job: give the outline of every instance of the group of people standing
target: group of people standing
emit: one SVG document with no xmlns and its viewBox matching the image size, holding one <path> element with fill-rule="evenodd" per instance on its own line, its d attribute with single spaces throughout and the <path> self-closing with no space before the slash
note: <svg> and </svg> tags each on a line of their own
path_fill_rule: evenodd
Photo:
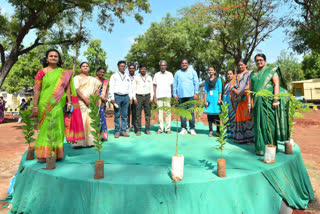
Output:
<svg viewBox="0 0 320 214">
<path fill-rule="evenodd" d="M 96 94 L 100 97 L 99 101 L 102 139 L 108 140 L 108 132 L 105 111 L 106 103 L 110 100 L 114 107 L 115 138 L 128 137 L 131 129 L 137 136 L 141 136 L 141 115 L 143 109 L 145 116 L 145 134 L 150 135 L 151 104 L 155 103 L 158 107 L 165 106 L 170 106 L 170 98 L 174 97 L 180 104 L 191 100 L 198 99 L 199 87 L 199 82 L 197 74 L 189 65 L 189 60 L 185 58 L 181 60 L 181 68 L 174 75 L 167 70 L 167 63 L 163 59 L 159 63 L 160 71 L 155 74 L 153 78 L 147 73 L 147 66 L 141 63 L 139 67 L 139 74 L 135 75 L 136 68 L 134 64 L 128 64 L 129 75 L 125 73 L 126 61 L 119 61 L 117 65 L 119 71 L 113 74 L 109 81 L 103 78 L 107 70 L 103 67 L 97 68 L 95 77 L 87 75 L 91 67 L 86 61 L 80 64 L 81 74 L 74 77 L 73 71 L 61 69 L 62 63 L 60 54 L 55 48 L 47 51 L 43 65 L 43 69 L 39 70 L 35 78 L 33 110 L 33 116 L 37 116 L 39 120 L 40 130 L 36 143 L 36 156 L 39 161 L 43 161 L 54 151 L 58 160 L 63 158 L 63 144 L 65 140 L 72 143 L 73 148 L 89 147 L 94 145 L 91 130 L 89 112 L 90 96 Z M 255 72 L 247 71 L 247 63 L 242 59 L 238 64 L 238 71 L 235 75 L 231 69 L 227 73 L 228 80 L 223 87 L 222 80 L 216 74 L 215 68 L 209 65 L 208 72 L 209 76 L 204 83 L 204 113 L 208 115 L 209 129 L 209 137 L 213 136 L 212 123 L 219 124 L 220 103 L 223 101 L 229 104 L 229 118 L 228 133 L 237 143 L 255 143 L 257 155 L 264 154 L 264 145 L 269 143 L 268 139 L 272 137 L 274 142 L 288 139 L 288 128 L 286 102 L 278 99 L 276 95 L 286 90 L 279 68 L 271 69 L 265 66 L 266 57 L 261 53 L 254 57 L 258 68 Z M 166 133 L 171 134 L 171 112 L 159 110 L 159 126 L 157 134 Z M 276 96 L 272 101 L 257 96 L 253 96 L 246 90 L 258 91 L 262 89 L 270 90 Z M 189 122 L 189 133 L 196 136 L 194 112 Z M 181 135 L 188 133 L 186 118 L 181 117 Z M 47 141 L 47 134 L 54 132 L 57 140 L 54 144 Z M 56 130 L 49 130 L 48 125 L 53 119 L 57 122 Z M 266 111 L 268 111 L 268 130 L 266 126 Z M 215 133 L 219 135 L 219 127 Z M 163 119 L 165 113 L 165 127 Z"/>
<path fill-rule="evenodd" d="M 278 67 L 272 68 L 266 66 L 266 56 L 263 54 L 257 54 L 254 58 L 257 67 L 257 71 L 247 71 L 247 62 L 244 60 L 240 60 L 238 64 L 238 71 L 235 75 L 232 70 L 227 71 L 228 82 L 225 83 L 224 87 L 223 100 L 229 104 L 229 120 L 228 133 L 231 138 L 238 143 L 255 144 L 255 150 L 257 155 L 264 155 L 265 145 L 270 144 L 277 145 L 277 141 L 286 141 L 289 137 L 288 110 L 288 101 L 279 98 L 279 93 L 287 93 L 287 88 Z M 264 89 L 272 93 L 272 99 L 254 94 Z"/>
<path fill-rule="evenodd" d="M 109 98 L 114 106 L 115 139 L 121 136 L 125 137 L 129 137 L 129 132 L 132 130 L 137 136 L 141 136 L 141 120 L 142 110 L 144 111 L 145 121 L 145 128 L 144 132 L 148 135 L 151 134 L 150 130 L 151 108 L 152 103 L 156 104 L 159 107 L 165 106 L 170 107 L 170 98 L 173 96 L 181 103 L 197 98 L 197 95 L 199 91 L 199 84 L 197 75 L 195 71 L 189 68 L 189 63 L 188 59 L 181 59 L 181 69 L 177 71 L 174 77 L 171 72 L 167 71 L 167 63 L 164 59 L 159 62 L 160 71 L 155 74 L 153 79 L 147 72 L 147 66 L 142 63 L 139 67 L 139 74 L 135 75 L 135 64 L 128 64 L 129 75 L 125 73 L 126 63 L 125 61 L 118 61 L 118 68 L 119 72 L 113 74 L 110 79 Z M 171 113 L 163 110 L 159 110 L 159 127 L 156 133 L 159 134 L 164 133 L 171 134 Z M 180 134 L 187 134 L 186 119 L 181 117 L 181 123 L 182 129 Z M 190 119 L 190 134 L 195 134 L 194 113 L 191 121 Z M 163 119 L 165 115 L 165 126 L 164 128 Z"/>
</svg>

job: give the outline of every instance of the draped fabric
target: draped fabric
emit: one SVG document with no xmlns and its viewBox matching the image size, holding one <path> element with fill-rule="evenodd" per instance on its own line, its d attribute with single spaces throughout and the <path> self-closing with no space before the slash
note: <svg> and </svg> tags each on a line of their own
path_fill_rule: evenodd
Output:
<svg viewBox="0 0 320 214">
<path fill-rule="evenodd" d="M 73 77 L 72 76 L 70 81 L 71 93 L 71 100 L 73 107 L 73 111 L 70 118 L 69 118 L 66 113 L 64 117 L 65 125 L 65 132 L 66 140 L 69 142 L 75 143 L 76 141 L 83 140 L 85 139 L 84 130 L 82 122 L 82 118 L 81 113 L 79 102 L 75 88 L 74 83 Z"/>
<path fill-rule="evenodd" d="M 71 145 L 74 147 L 83 147 L 94 146 L 94 139 L 91 133 L 93 130 L 90 125 L 91 121 L 89 114 L 90 110 L 86 104 L 81 100 L 79 100 L 79 104 L 81 112 L 85 138 L 84 140 L 80 140 L 73 144 Z M 84 96 L 89 99 L 91 94 L 92 95 L 98 92 L 101 86 L 101 82 L 94 77 L 89 76 L 85 77 L 79 75 L 74 77 L 74 82 L 75 88 L 79 90 L 82 94 Z"/>
<path fill-rule="evenodd" d="M 256 153 L 259 155 L 263 155 L 265 150 L 265 145 L 270 144 L 277 145 L 277 141 L 284 141 L 288 140 L 289 135 L 288 116 L 288 101 L 281 99 L 278 107 L 274 109 L 272 106 L 273 100 L 272 98 L 267 98 L 260 96 L 253 96 L 253 103 L 254 123 L 255 145 Z M 265 89 L 274 93 L 274 87 L 272 79 L 275 75 L 279 76 L 280 93 L 288 93 L 286 85 L 282 77 L 280 69 L 276 67 L 272 69 L 270 67 L 266 67 L 266 68 L 257 73 L 253 73 L 251 76 L 252 92 L 258 92 L 263 89 Z"/>
<path fill-rule="evenodd" d="M 62 68 L 58 68 L 46 73 L 44 70 L 39 70 L 35 78 L 35 84 L 34 89 L 41 90 L 38 104 L 39 114 L 39 121 L 40 131 L 35 145 L 36 155 L 37 160 L 51 156 L 51 152 L 53 151 L 58 159 L 63 159 L 63 145 L 65 133 L 65 128 L 64 115 L 63 108 L 66 103 L 66 96 L 65 89 L 68 87 L 74 88 L 72 84 L 72 71 L 63 70 Z M 48 137 L 49 135 L 53 136 L 56 140 L 56 142 L 48 142 Z M 49 129 L 49 124 L 53 122 L 57 123 L 54 129 Z M 55 102 L 53 104 L 50 100 L 54 98 Z M 49 116 L 46 112 L 50 112 Z M 77 130 L 81 131 L 81 127 Z"/>
<path fill-rule="evenodd" d="M 236 89 L 240 91 L 240 94 L 238 94 L 232 93 L 235 111 L 234 128 L 234 133 L 233 137 L 235 141 L 239 143 L 246 142 L 250 142 L 254 140 L 253 125 L 253 114 L 248 112 L 248 92 L 245 91 L 249 89 L 249 84 L 248 84 L 250 79 L 251 71 L 245 71 L 234 76 L 233 80 L 231 82 L 231 90 L 235 88 Z"/>
<path fill-rule="evenodd" d="M 101 129 L 100 133 L 103 135 L 102 139 L 105 140 L 109 139 L 108 138 L 108 130 L 106 120 L 106 105 L 104 103 L 100 102 L 100 108 L 99 113 L 100 115 Z M 108 83 L 109 81 L 105 79 L 104 79 L 100 88 L 99 93 L 100 97 L 104 97 L 102 98 L 106 99 Z"/>
<path fill-rule="evenodd" d="M 232 108 L 231 97 L 231 81 L 226 83 L 225 82 L 223 93 L 223 102 L 227 103 L 228 105 L 229 115 L 228 113 L 229 121 L 227 127 L 227 134 L 230 139 L 233 135 L 234 125 L 234 120 L 235 116 L 234 112 Z"/>
</svg>

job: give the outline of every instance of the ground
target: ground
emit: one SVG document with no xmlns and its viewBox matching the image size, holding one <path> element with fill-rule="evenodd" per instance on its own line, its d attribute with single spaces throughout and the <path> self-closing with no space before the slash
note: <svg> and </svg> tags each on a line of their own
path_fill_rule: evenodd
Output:
<svg viewBox="0 0 320 214">
<path fill-rule="evenodd" d="M 311 213 L 313 214 L 320 213 L 320 139 L 320 135 L 319 131 L 320 125 L 320 111 L 314 111 L 311 113 L 305 113 L 305 119 L 300 118 L 295 120 L 294 131 L 294 138 L 296 143 L 300 146 L 303 158 L 310 177 L 315 194 L 315 200 L 309 204 L 308 209 L 304 211 L 295 210 L 293 214 L 304 214 Z M 8 185 L 10 180 L 17 170 L 20 162 L 21 157 L 27 148 L 27 145 L 24 144 L 24 139 L 21 128 L 22 124 L 17 122 L 17 120 L 12 120 L 6 117 L 4 123 L 0 124 L 0 148 L 1 146 L 0 155 L 0 199 L 4 199 L 7 195 Z M 108 114 L 107 119 L 108 128 L 113 129 L 113 116 Z M 0 210 L 0 214 L 9 212 L 7 208 Z M 205 114 L 200 119 L 207 125 Z M 6 203 L 0 201 L 0 208 Z M 152 120 L 151 125 L 156 124 L 156 120 Z"/>
</svg>

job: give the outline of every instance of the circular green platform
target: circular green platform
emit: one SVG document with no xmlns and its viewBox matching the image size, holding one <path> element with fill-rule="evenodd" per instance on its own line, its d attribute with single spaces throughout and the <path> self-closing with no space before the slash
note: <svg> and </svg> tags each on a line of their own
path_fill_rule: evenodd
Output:
<svg viewBox="0 0 320 214">
<path fill-rule="evenodd" d="M 98 159 L 98 153 L 90 148 L 73 150 L 70 145 L 65 144 L 65 159 L 57 163 L 57 168 L 53 170 L 44 170 L 46 164 L 35 161 L 25 161 L 25 154 L 23 155 L 16 181 L 11 213 L 42 213 L 109 214 L 173 214 L 246 213 L 263 213 L 270 214 L 279 212 L 282 199 L 286 200 L 291 207 L 305 209 L 309 201 L 313 199 L 313 191 L 298 146 L 294 146 L 294 155 L 287 155 L 283 154 L 284 146 L 280 145 L 275 164 L 264 164 L 261 156 L 256 156 L 253 145 L 240 145 L 230 142 L 225 147 L 224 155 L 227 167 L 227 178 L 220 178 L 216 176 L 217 165 L 216 161 L 220 156 L 220 152 L 215 149 L 218 144 L 215 137 L 207 137 L 208 127 L 199 122 L 196 126 L 197 136 L 187 135 L 179 136 L 179 153 L 185 156 L 184 179 L 176 184 L 170 179 L 171 157 L 175 152 L 175 145 L 176 131 L 170 135 L 166 134 L 155 135 L 157 127 L 153 127 L 152 135 L 143 134 L 138 137 L 131 133 L 129 138 L 121 137 L 116 140 L 113 136 L 113 130 L 109 131 L 110 136 L 102 153 L 102 158 L 105 162 L 105 178 L 101 180 L 93 180 L 94 161 Z M 176 129 L 173 123 L 172 131 Z"/>
</svg>

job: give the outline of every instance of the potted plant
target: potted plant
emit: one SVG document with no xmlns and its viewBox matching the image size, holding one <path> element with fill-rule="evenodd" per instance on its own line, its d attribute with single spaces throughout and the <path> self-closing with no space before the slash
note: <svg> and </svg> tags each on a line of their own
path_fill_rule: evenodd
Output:
<svg viewBox="0 0 320 214">
<path fill-rule="evenodd" d="M 220 133 L 218 136 L 218 142 L 221 144 L 217 146 L 217 150 L 221 151 L 221 158 L 217 160 L 218 169 L 217 170 L 217 175 L 220 177 L 226 177 L 226 166 L 225 159 L 223 159 L 223 150 L 227 140 L 227 127 L 229 120 L 228 113 L 229 115 L 228 105 L 230 105 L 222 101 L 221 107 L 221 111 L 219 115 L 220 120 L 220 124 L 218 125 L 220 129 Z"/>
<path fill-rule="evenodd" d="M 26 141 L 25 143 L 28 144 L 28 149 L 27 153 L 26 160 L 33 160 L 34 158 L 34 153 L 35 149 L 34 146 L 31 146 L 31 143 L 35 141 L 34 137 L 33 139 L 34 133 L 35 120 L 32 116 L 32 110 L 29 108 L 33 105 L 31 103 L 30 107 L 20 112 L 21 118 L 22 116 L 22 121 L 25 125 L 22 126 L 24 136 Z"/>
<path fill-rule="evenodd" d="M 264 158 L 264 162 L 270 164 L 275 163 L 275 157 L 277 146 L 274 144 L 270 127 L 269 115 L 269 111 L 267 109 L 267 122 L 268 130 L 270 133 L 270 140 L 271 144 L 269 144 L 265 145 L 265 151 Z M 261 90 L 257 92 L 249 91 L 247 91 L 255 96 L 260 96 L 266 99 L 268 104 L 269 100 L 273 100 L 275 96 L 271 91 L 264 89 Z M 291 94 L 285 93 L 280 93 L 276 95 L 278 99 L 287 100 L 290 95 Z"/>
<path fill-rule="evenodd" d="M 60 130 L 54 131 L 57 125 L 57 119 L 53 117 L 52 118 L 52 113 L 49 111 L 45 111 L 46 114 L 48 119 L 48 130 L 51 130 L 49 131 L 48 131 L 46 139 L 50 144 L 51 152 L 50 151 L 50 156 L 46 157 L 46 169 L 50 170 L 55 169 L 56 161 L 56 156 L 54 150 L 55 144 L 56 146 L 57 139 L 56 135 L 59 131 Z M 49 101 L 49 105 L 52 105 L 56 103 L 56 102 L 55 98 L 51 97 Z M 45 109 L 47 109 L 47 107 L 49 106 L 45 105 Z"/>
<path fill-rule="evenodd" d="M 290 136 L 289 140 L 285 142 L 285 153 L 288 154 L 293 154 L 293 150 L 292 147 L 294 147 L 293 132 L 294 117 L 304 118 L 303 114 L 300 112 L 302 111 L 306 112 L 311 111 L 307 106 L 311 104 L 303 103 L 298 100 L 296 100 L 294 96 L 290 94 L 289 99 L 289 109 L 288 113 L 289 125 L 289 136 Z"/>
<path fill-rule="evenodd" d="M 104 177 L 104 160 L 101 160 L 101 151 L 104 149 L 103 144 L 104 143 L 102 140 L 103 134 L 100 133 L 101 128 L 101 124 L 99 112 L 99 107 L 98 103 L 99 99 L 99 95 L 95 94 L 90 96 L 90 102 L 89 107 L 90 111 L 89 115 L 91 119 L 90 127 L 91 126 L 93 130 L 91 133 L 93 135 L 95 147 L 93 149 L 99 153 L 99 159 L 95 162 L 95 166 L 94 179 L 103 179 Z"/>
<path fill-rule="evenodd" d="M 178 122 L 180 117 L 184 117 L 188 119 L 192 119 L 192 112 L 197 113 L 199 113 L 203 111 L 203 106 L 196 100 L 187 101 L 187 102 L 179 104 L 178 101 L 173 98 L 171 100 L 171 105 L 170 107 L 164 106 L 156 108 L 155 110 L 163 110 L 166 112 L 170 112 L 174 115 L 174 119 L 176 122 L 176 151 L 175 155 L 172 155 L 172 160 L 171 165 L 172 167 L 171 172 L 171 176 L 173 180 L 177 182 L 181 180 L 182 180 L 183 176 L 184 164 L 184 156 L 179 154 L 178 153 L 179 132 L 178 128 L 179 128 Z M 168 98 L 163 98 L 163 100 L 168 100 Z"/>
</svg>

